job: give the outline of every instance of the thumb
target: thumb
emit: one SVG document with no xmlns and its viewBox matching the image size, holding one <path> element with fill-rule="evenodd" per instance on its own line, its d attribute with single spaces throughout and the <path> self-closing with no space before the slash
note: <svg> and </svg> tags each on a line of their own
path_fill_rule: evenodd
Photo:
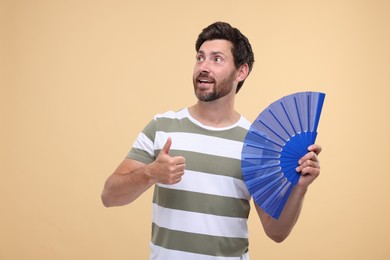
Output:
<svg viewBox="0 0 390 260">
<path fill-rule="evenodd" d="M 164 146 L 160 152 L 161 153 L 169 154 L 170 146 L 171 148 L 172 141 L 171 137 L 168 137 L 166 142 Z"/>
</svg>

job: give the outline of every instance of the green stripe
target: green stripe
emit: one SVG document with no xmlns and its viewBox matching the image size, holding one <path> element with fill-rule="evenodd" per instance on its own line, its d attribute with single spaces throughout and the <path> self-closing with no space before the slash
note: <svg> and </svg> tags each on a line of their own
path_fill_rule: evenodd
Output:
<svg viewBox="0 0 390 260">
<path fill-rule="evenodd" d="M 186 160 L 186 169 L 188 170 L 202 172 L 207 173 L 224 176 L 232 177 L 237 179 L 242 180 L 241 160 L 237 159 L 218 156 L 188 151 L 170 150 L 170 156 L 183 156 Z"/>
<path fill-rule="evenodd" d="M 191 233 L 171 230 L 160 227 L 153 223 L 152 228 L 152 243 L 158 246 L 170 249 L 183 251 L 201 254 L 215 256 L 236 257 L 240 256 L 248 251 L 248 239 L 240 238 L 234 238 L 222 237 Z"/>
<path fill-rule="evenodd" d="M 221 216 L 241 218 L 248 218 L 250 209 L 250 204 L 248 200 L 221 196 L 205 194 L 202 193 L 186 191 L 170 189 L 156 185 L 153 197 L 153 202 L 162 207 L 187 211 Z"/>
<path fill-rule="evenodd" d="M 183 156 L 186 160 L 186 169 L 188 170 L 208 173 L 222 176 L 226 176 L 231 177 L 242 180 L 241 160 L 237 159 L 229 158 L 194 152 L 189 151 L 171 150 L 169 151 L 170 156 Z M 156 158 L 151 158 L 148 152 L 141 149 L 135 148 L 133 147 L 128 154 L 127 157 L 147 164 L 151 163 Z M 158 155 L 161 150 L 155 150 L 155 154 Z"/>
<path fill-rule="evenodd" d="M 247 133 L 247 129 L 240 127 L 230 128 L 232 129 L 214 131 L 203 128 L 195 124 L 188 118 L 179 119 L 163 118 L 157 118 L 157 122 L 159 131 L 170 132 L 177 132 L 180 128 L 180 132 L 187 133 L 191 133 L 205 135 L 210 135 L 214 137 L 222 138 L 230 140 L 239 141 L 243 141 Z"/>
<path fill-rule="evenodd" d="M 241 161 L 240 159 L 229 158 L 194 152 L 189 151 L 171 150 L 169 151 L 170 156 L 183 156 L 186 160 L 186 169 L 188 170 L 208 173 L 222 176 L 226 176 L 231 177 L 242 180 Z M 156 158 L 151 158 L 148 152 L 141 149 L 135 148 L 133 147 L 128 154 L 127 157 L 147 164 L 151 163 Z M 161 150 L 155 150 L 155 154 L 159 154 Z"/>
<path fill-rule="evenodd" d="M 156 128 L 156 122 L 155 120 L 151 120 L 144 128 L 142 131 L 150 140 L 155 140 Z"/>
<path fill-rule="evenodd" d="M 141 149 L 135 148 L 133 147 L 129 152 L 127 156 L 127 158 L 133 159 L 144 163 L 147 164 L 153 162 L 154 158 L 151 158 L 150 154 L 147 152 Z"/>
</svg>

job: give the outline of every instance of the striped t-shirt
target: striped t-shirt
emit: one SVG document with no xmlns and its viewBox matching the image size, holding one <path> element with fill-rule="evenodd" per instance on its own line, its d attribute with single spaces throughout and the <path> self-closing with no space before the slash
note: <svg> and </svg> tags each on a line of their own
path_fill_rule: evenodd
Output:
<svg viewBox="0 0 390 260">
<path fill-rule="evenodd" d="M 153 197 L 153 206 L 151 252 L 150 259 L 189 260 L 193 259 L 216 260 L 230 260 L 249 259 L 248 252 L 248 234 L 247 221 L 250 209 L 250 195 L 242 179 L 241 164 L 241 152 L 244 138 L 251 123 L 243 117 L 235 124 L 229 127 L 219 128 L 205 126 L 190 116 L 188 109 L 183 109 L 177 112 L 169 112 L 158 115 L 149 123 L 139 135 L 127 157 L 147 164 L 155 160 L 169 136 L 173 139 L 169 155 L 174 156 L 184 156 L 186 160 L 186 169 L 181 181 L 173 185 L 156 184 Z"/>
</svg>

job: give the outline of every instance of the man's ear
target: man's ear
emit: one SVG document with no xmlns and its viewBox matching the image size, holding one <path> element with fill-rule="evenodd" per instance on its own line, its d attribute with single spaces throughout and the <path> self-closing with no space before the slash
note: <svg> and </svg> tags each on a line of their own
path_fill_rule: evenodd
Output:
<svg viewBox="0 0 390 260">
<path fill-rule="evenodd" d="M 237 80 L 239 82 L 240 82 L 246 79 L 249 73 L 249 68 L 248 64 L 244 63 L 246 64 L 241 65 L 238 71 Z"/>
</svg>

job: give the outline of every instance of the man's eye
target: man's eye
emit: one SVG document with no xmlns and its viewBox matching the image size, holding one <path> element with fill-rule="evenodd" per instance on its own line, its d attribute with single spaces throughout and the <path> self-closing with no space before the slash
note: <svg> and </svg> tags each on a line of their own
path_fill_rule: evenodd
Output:
<svg viewBox="0 0 390 260">
<path fill-rule="evenodd" d="M 220 57 L 216 57 L 215 60 L 217 62 L 222 62 L 222 58 Z"/>
<path fill-rule="evenodd" d="M 199 63 L 200 62 L 204 60 L 203 56 L 197 56 L 196 59 Z"/>
</svg>

